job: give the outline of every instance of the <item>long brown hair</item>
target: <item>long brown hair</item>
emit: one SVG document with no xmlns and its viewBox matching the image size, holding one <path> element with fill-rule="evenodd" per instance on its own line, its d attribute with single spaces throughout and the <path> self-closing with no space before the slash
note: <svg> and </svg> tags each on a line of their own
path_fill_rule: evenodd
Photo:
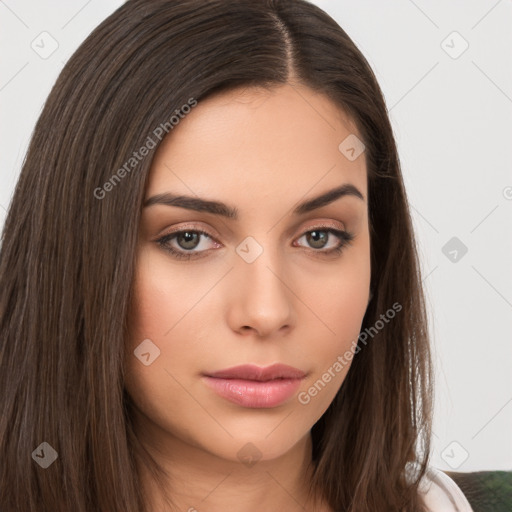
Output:
<svg viewBox="0 0 512 512">
<path fill-rule="evenodd" d="M 417 487 L 429 460 L 430 444 L 432 374 L 424 297 L 415 240 L 396 147 L 383 96 L 368 62 L 340 26 L 319 8 L 303 0 L 128 0 L 89 35 L 65 66 L 51 92 L 36 125 L 4 226 L 0 259 L 0 461 L 0 510 L 6 511 L 140 512 L 146 510 L 137 461 L 152 463 L 133 433 L 129 399 L 124 390 L 123 358 L 139 221 L 146 180 L 155 149 L 142 158 L 137 150 L 148 145 L 148 136 L 159 146 L 158 126 L 172 137 L 171 116 L 190 100 L 199 102 L 217 92 L 242 87 L 301 83 L 328 96 L 355 121 L 366 147 L 373 296 L 363 320 L 363 332 L 372 332 L 372 339 L 359 345 L 348 375 L 329 408 L 312 429 L 314 472 L 311 488 L 337 511 L 423 511 Z M 373 326 L 395 302 L 402 308 L 382 330 Z M 35 459 L 51 446 L 58 458 L 45 469 Z M 405 468 L 414 461 L 419 469 L 412 478 L 406 478 Z"/>
</svg>

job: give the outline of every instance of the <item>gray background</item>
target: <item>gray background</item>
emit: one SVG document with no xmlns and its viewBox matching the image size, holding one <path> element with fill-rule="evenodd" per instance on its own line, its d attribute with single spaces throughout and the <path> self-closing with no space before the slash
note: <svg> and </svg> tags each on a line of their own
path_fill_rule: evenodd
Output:
<svg viewBox="0 0 512 512">
<path fill-rule="evenodd" d="M 318 0 L 314 2 L 328 12 L 357 44 L 374 70 L 385 95 L 398 145 L 404 177 L 413 213 L 427 295 L 436 362 L 437 386 L 433 464 L 444 470 L 471 471 L 489 469 L 512 469 L 512 321 L 512 164 L 512 1 L 439 1 Z M 0 128 L 0 223 L 1 227 L 20 170 L 31 133 L 47 96 L 64 63 L 95 26 L 123 3 L 119 0 L 22 1 L 0 0 L 0 105 L 2 122 Z M 52 45 L 59 45 L 51 55 L 43 54 L 52 50 Z"/>
</svg>

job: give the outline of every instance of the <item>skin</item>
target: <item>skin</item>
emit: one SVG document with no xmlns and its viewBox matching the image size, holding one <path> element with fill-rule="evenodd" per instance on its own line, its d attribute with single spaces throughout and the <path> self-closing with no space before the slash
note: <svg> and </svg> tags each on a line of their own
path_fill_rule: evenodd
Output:
<svg viewBox="0 0 512 512">
<path fill-rule="evenodd" d="M 337 147 L 351 133 L 362 139 L 350 118 L 326 97 L 302 85 L 288 84 L 271 89 L 247 88 L 220 94 L 200 102 L 174 129 L 155 152 L 145 198 L 167 192 L 221 201 L 239 209 L 239 221 L 174 206 L 156 204 L 143 208 L 130 317 L 130 336 L 126 348 L 126 388 L 136 405 L 135 423 L 138 435 L 151 453 L 173 475 L 168 487 L 180 510 L 200 512 L 282 510 L 332 510 L 324 504 L 306 502 L 305 484 L 310 476 L 311 446 L 310 429 L 329 406 L 350 368 L 350 361 L 305 405 L 296 396 L 307 391 L 356 341 L 369 300 L 370 274 L 370 246 L 367 200 L 367 175 L 365 154 L 350 162 Z M 254 410 L 228 402 L 205 385 L 200 374 L 247 363 L 265 366 L 279 361 L 307 372 L 298 393 L 281 406 Z M 192 252 L 202 252 L 202 258 L 177 260 L 155 241 L 172 230 L 205 229 L 213 238 L 201 236 Z M 328 205 L 297 217 L 290 213 L 295 204 L 346 183 L 356 185 L 365 200 L 346 195 Z M 355 239 L 338 254 L 322 255 L 321 251 L 338 245 L 339 237 L 324 231 L 325 246 L 304 235 L 324 224 L 352 233 Z M 147 338 L 160 349 L 160 355 L 146 367 L 133 352 Z M 250 235 L 264 251 L 249 264 L 235 250 Z M 252 466 L 241 462 L 236 453 L 249 442 L 260 459 Z M 142 478 L 154 510 L 164 510 L 156 489 L 147 474 Z M 194 244 L 176 238 L 167 244 L 184 253 Z"/>
</svg>

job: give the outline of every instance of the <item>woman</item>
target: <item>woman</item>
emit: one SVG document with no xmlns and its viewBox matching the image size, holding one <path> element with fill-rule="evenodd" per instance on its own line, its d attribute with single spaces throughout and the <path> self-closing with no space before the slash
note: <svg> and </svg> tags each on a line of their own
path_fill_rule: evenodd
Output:
<svg viewBox="0 0 512 512">
<path fill-rule="evenodd" d="M 219 511 L 412 511 L 471 510 L 462 493 L 447 476 L 429 467 L 432 379 L 428 331 L 414 236 L 395 144 L 382 94 L 370 67 L 346 33 L 324 11 L 302 0 L 212 1 L 129 0 L 91 34 L 66 64 L 38 120 L 5 224 L 0 264 L 0 387 L 4 412 L 0 424 L 0 508 L 4 511 Z"/>
</svg>

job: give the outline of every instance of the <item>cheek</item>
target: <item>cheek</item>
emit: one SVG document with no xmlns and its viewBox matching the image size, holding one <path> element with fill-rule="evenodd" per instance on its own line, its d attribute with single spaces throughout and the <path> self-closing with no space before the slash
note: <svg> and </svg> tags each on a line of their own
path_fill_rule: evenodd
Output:
<svg viewBox="0 0 512 512">
<path fill-rule="evenodd" d="M 176 348 L 170 346 L 172 341 L 173 325 L 178 321 L 177 314 L 183 301 L 183 292 L 179 294 L 173 293 L 174 288 L 180 289 L 180 282 L 169 280 L 164 268 L 156 259 L 150 260 L 150 254 L 143 251 L 139 257 L 133 287 L 133 294 L 128 317 L 129 327 L 129 337 L 126 344 L 125 359 L 125 365 L 127 373 L 125 384 L 127 389 L 134 398 L 138 398 L 137 402 L 158 401 L 158 396 L 169 382 L 169 376 L 165 371 L 168 367 L 168 359 L 167 355 L 171 350 L 176 354 Z"/>
<path fill-rule="evenodd" d="M 154 258 L 150 261 L 141 256 L 138 265 L 133 288 L 133 299 L 130 305 L 129 322 L 129 337 L 126 344 L 125 359 L 125 388 L 138 409 L 145 417 L 144 421 L 168 431 L 180 431 L 180 425 L 184 422 L 192 422 L 188 409 L 195 404 L 186 399 L 187 395 L 183 388 L 188 386 L 186 380 L 194 370 L 193 353 L 190 341 L 195 338 L 194 329 L 187 321 L 186 312 L 195 301 L 193 296 L 194 284 L 190 282 L 180 282 L 179 273 L 175 271 L 171 277 L 168 265 L 162 265 L 158 258 Z"/>
<path fill-rule="evenodd" d="M 310 359 L 312 370 L 310 375 L 303 384 L 297 396 L 297 400 L 304 408 L 304 413 L 319 419 L 329 406 L 342 385 L 350 369 L 354 357 L 356 357 L 357 343 L 365 310 L 365 305 L 367 301 L 367 295 L 361 294 L 361 300 L 344 300 L 344 297 L 338 296 L 336 307 L 331 315 L 324 315 L 326 322 L 335 333 L 322 337 L 315 336 L 314 349 L 309 348 Z"/>
<path fill-rule="evenodd" d="M 201 282 L 201 278 L 193 272 L 180 272 L 180 266 L 169 262 L 165 254 L 159 253 L 152 249 L 147 249 L 140 252 L 137 265 L 133 288 L 133 299 L 130 309 L 130 330 L 132 343 L 136 344 L 138 340 L 149 338 L 157 340 L 166 347 L 173 343 L 176 338 L 176 334 L 189 319 L 193 308 L 200 298 L 204 286 Z"/>
<path fill-rule="evenodd" d="M 134 278 L 133 293 L 128 318 L 128 327 L 129 337 L 126 344 L 125 357 L 125 387 L 138 406 L 149 417 L 163 422 L 173 416 L 173 411 L 183 410 L 186 394 L 182 386 L 189 387 L 200 370 L 206 368 L 211 353 L 204 343 L 204 324 L 210 321 L 206 318 L 201 318 L 199 301 L 205 292 L 205 284 L 200 276 L 190 272 L 179 272 L 179 265 L 170 264 L 166 256 L 149 249 L 140 251 Z"/>
<path fill-rule="evenodd" d="M 316 272 L 311 272 L 311 277 L 302 280 L 302 287 L 301 296 L 305 298 L 304 302 L 310 306 L 312 311 L 317 316 L 319 327 L 319 333 L 324 332 L 323 338 L 326 347 L 337 348 L 342 348 L 349 339 L 357 338 L 368 303 L 371 274 L 369 248 L 367 240 L 363 238 L 358 246 L 344 255 L 339 263 L 328 268 L 322 269 L 322 273 Z"/>
<path fill-rule="evenodd" d="M 318 334 L 323 331 L 324 335 L 316 335 L 314 349 L 310 352 L 313 370 L 311 376 L 304 383 L 298 396 L 298 401 L 317 416 L 321 416 L 330 404 L 343 382 L 351 366 L 355 353 L 364 315 L 367 309 L 371 274 L 370 269 L 370 259 L 366 243 L 359 252 L 354 251 L 339 269 L 331 273 L 329 279 L 324 277 L 316 281 L 323 284 L 309 292 L 308 301 L 317 316 Z"/>
</svg>

